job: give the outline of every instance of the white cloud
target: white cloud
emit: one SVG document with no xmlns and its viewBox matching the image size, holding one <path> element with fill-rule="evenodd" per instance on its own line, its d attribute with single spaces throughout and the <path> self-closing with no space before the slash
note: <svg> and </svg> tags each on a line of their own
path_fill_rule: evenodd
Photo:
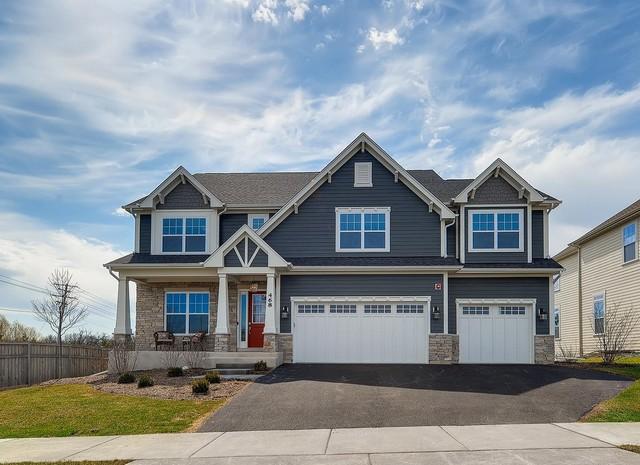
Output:
<svg viewBox="0 0 640 465">
<path fill-rule="evenodd" d="M 376 27 L 371 27 L 368 32 L 367 38 L 372 44 L 376 50 L 377 50 L 384 46 L 391 48 L 396 45 L 401 45 L 404 43 L 404 39 L 399 35 L 397 29 L 393 28 L 387 31 L 379 31 Z"/>
<path fill-rule="evenodd" d="M 277 0 L 262 0 L 252 15 L 253 20 L 257 22 L 263 22 L 268 24 L 277 25 L 279 21 L 276 12 L 277 4 Z"/>
<path fill-rule="evenodd" d="M 305 16 L 310 9 L 308 0 L 285 0 L 285 4 L 289 9 L 288 16 L 292 18 L 295 22 L 299 22 L 304 20 Z"/>
<path fill-rule="evenodd" d="M 122 217 L 129 217 L 130 214 L 127 211 L 120 207 L 119 207 L 112 211 L 112 215 Z"/>
<path fill-rule="evenodd" d="M 327 16 L 329 13 L 331 9 L 329 6 L 322 4 L 319 8 L 322 16 Z"/>
<path fill-rule="evenodd" d="M 1 228 L 0 233 L 0 273 L 18 280 L 40 287 L 45 287 L 50 273 L 56 268 L 63 267 L 69 269 L 79 286 L 94 295 L 89 297 L 82 295 L 83 303 L 89 305 L 89 316 L 83 325 L 90 329 L 108 333 L 112 331 L 115 321 L 116 282 L 101 265 L 126 253 L 107 243 L 82 237 L 63 229 L 55 229 L 29 217 L 17 213 L 0 212 L 0 224 L 10 224 L 12 228 Z M 31 300 L 44 297 L 29 290 L 0 283 L 2 290 L 2 305 L 13 308 L 31 309 Z M 20 314 L 22 320 L 43 330 L 47 329 L 31 317 Z M 8 313 L 4 315 L 11 319 L 19 314 Z"/>
</svg>

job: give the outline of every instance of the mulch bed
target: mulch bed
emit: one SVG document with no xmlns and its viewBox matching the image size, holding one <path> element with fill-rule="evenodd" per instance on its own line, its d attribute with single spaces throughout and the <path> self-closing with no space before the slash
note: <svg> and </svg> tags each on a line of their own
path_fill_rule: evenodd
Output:
<svg viewBox="0 0 640 465">
<path fill-rule="evenodd" d="M 128 384 L 117 384 L 117 376 L 104 373 L 77 378 L 69 378 L 44 382 L 40 385 L 73 384 L 90 384 L 100 391 L 117 394 L 176 400 L 212 400 L 227 399 L 234 396 L 251 381 L 228 380 L 215 384 L 211 384 L 208 394 L 193 394 L 191 384 L 194 379 L 202 377 L 205 372 L 201 370 L 187 372 L 181 377 L 168 377 L 166 370 L 151 370 L 147 371 L 135 371 L 136 382 Z M 154 386 L 143 388 L 137 388 L 137 380 L 144 374 L 149 375 L 154 381 Z"/>
</svg>

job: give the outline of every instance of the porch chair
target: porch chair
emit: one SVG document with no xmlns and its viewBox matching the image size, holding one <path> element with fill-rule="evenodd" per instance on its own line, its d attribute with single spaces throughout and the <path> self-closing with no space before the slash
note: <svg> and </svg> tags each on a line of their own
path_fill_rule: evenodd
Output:
<svg viewBox="0 0 640 465">
<path fill-rule="evenodd" d="M 154 333 L 155 347 L 156 352 L 159 346 L 167 346 L 171 347 L 174 345 L 175 337 L 172 332 L 166 331 L 157 331 Z"/>
<path fill-rule="evenodd" d="M 194 350 L 197 348 L 202 351 L 204 348 L 204 340 L 207 333 L 204 331 L 199 331 L 189 337 L 188 344 L 190 350 Z M 185 345 L 185 341 L 183 339 L 183 345 Z"/>
</svg>

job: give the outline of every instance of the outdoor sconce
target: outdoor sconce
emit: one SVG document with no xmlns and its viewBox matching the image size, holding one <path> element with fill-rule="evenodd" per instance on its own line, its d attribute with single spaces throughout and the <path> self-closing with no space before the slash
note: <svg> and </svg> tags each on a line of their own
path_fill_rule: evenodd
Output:
<svg viewBox="0 0 640 465">
<path fill-rule="evenodd" d="M 432 310 L 432 316 L 434 320 L 439 320 L 441 316 L 441 312 L 438 306 L 434 306 Z"/>
<path fill-rule="evenodd" d="M 548 319 L 548 314 L 543 308 L 539 308 L 538 311 L 538 319 L 542 321 L 544 321 Z"/>
<path fill-rule="evenodd" d="M 282 306 L 281 309 L 281 315 L 282 319 L 286 319 L 285 320 L 289 318 L 289 308 L 286 306 Z"/>
</svg>

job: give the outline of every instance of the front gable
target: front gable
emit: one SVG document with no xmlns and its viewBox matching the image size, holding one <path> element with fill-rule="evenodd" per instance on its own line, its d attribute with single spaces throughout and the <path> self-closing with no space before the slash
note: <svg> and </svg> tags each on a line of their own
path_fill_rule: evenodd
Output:
<svg viewBox="0 0 640 465">
<path fill-rule="evenodd" d="M 331 179 L 321 185 L 301 204 L 275 228 L 263 238 L 286 259 L 305 257 L 388 256 L 441 256 L 441 218 L 434 208 L 424 201 L 374 156 L 367 150 L 355 154 L 331 175 Z M 336 252 L 336 208 L 351 207 L 390 208 L 389 218 L 390 252 Z M 362 163 L 371 163 L 371 187 L 354 187 L 356 165 Z"/>
<path fill-rule="evenodd" d="M 473 196 L 469 198 L 468 204 L 522 204 L 526 203 L 526 199 L 520 196 L 519 192 L 513 185 L 508 182 L 501 176 L 491 176 L 478 186 Z"/>
<path fill-rule="evenodd" d="M 184 183 L 179 183 L 170 191 L 164 196 L 163 202 L 159 202 L 155 205 L 158 210 L 165 209 L 173 209 L 177 210 L 182 209 L 205 209 L 210 208 L 206 201 L 206 197 L 189 182 L 187 181 Z"/>
<path fill-rule="evenodd" d="M 266 267 L 287 267 L 288 263 L 247 225 L 244 225 L 223 244 L 205 261 L 204 266 L 222 268 L 222 267 L 241 268 Z"/>
</svg>

